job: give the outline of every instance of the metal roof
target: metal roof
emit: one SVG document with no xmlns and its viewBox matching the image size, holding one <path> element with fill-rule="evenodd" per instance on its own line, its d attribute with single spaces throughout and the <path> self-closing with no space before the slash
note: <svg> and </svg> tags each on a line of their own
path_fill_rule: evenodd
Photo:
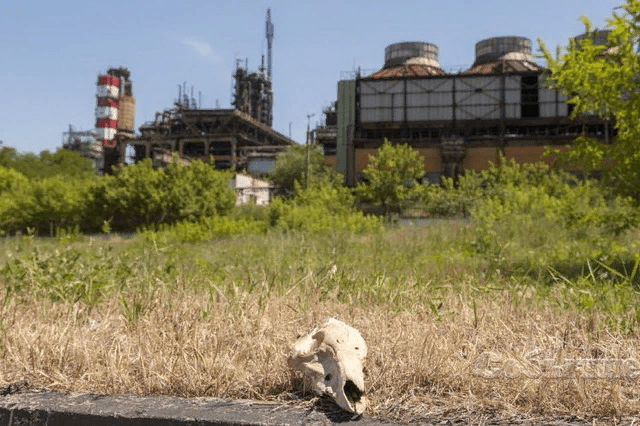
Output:
<svg viewBox="0 0 640 426">
<path fill-rule="evenodd" d="M 400 77 L 417 77 L 428 76 L 443 75 L 446 73 L 441 69 L 435 66 L 420 64 L 404 64 L 396 66 L 382 69 L 366 77 L 372 79 L 378 79 Z"/>
<path fill-rule="evenodd" d="M 500 60 L 496 61 L 475 65 L 462 73 L 465 74 L 482 74 L 512 73 L 533 72 L 541 71 L 543 68 L 534 62 L 526 60 Z"/>
</svg>

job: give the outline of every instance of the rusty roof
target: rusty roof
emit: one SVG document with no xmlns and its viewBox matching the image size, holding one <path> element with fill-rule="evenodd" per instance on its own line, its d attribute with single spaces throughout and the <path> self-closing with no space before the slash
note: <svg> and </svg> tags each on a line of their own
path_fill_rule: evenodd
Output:
<svg viewBox="0 0 640 426">
<path fill-rule="evenodd" d="M 384 68 L 370 75 L 365 78 L 372 79 L 378 79 L 398 77 L 418 77 L 427 76 L 444 75 L 445 73 L 442 69 L 430 65 L 418 64 L 405 64 L 386 68 Z"/>
<path fill-rule="evenodd" d="M 485 74 L 508 73 L 534 72 L 541 71 L 543 68 L 534 62 L 526 60 L 500 60 L 496 61 L 490 62 L 474 65 L 470 68 L 462 73 L 464 74 Z"/>
</svg>

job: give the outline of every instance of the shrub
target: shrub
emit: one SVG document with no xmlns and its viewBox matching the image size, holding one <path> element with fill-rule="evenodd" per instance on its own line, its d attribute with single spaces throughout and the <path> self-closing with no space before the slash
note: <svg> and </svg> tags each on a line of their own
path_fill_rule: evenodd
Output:
<svg viewBox="0 0 640 426">
<path fill-rule="evenodd" d="M 383 228 L 379 218 L 368 216 L 354 209 L 354 198 L 348 188 L 316 184 L 305 190 L 296 183 L 296 197 L 291 200 L 275 199 L 269 209 L 269 224 L 285 231 L 293 231 L 311 233 L 334 231 L 344 231 L 356 233 L 376 232 Z"/>
<path fill-rule="evenodd" d="M 171 225 L 163 225 L 153 228 L 148 228 L 138 232 L 145 240 L 166 243 L 173 242 L 190 243 L 194 243 L 211 240 L 216 238 L 233 236 L 238 235 L 255 235 L 267 233 L 267 222 L 248 218 L 233 219 L 225 216 L 212 216 L 200 218 L 197 222 L 184 221 Z"/>
<path fill-rule="evenodd" d="M 94 210 L 97 216 L 110 223 L 114 230 L 129 232 L 143 226 L 175 223 L 186 220 L 194 221 L 202 217 L 228 214 L 235 204 L 235 195 L 229 186 L 230 174 L 218 171 L 200 161 L 194 161 L 187 165 L 176 163 L 171 164 L 165 169 L 154 169 L 148 159 L 137 164 L 118 168 L 114 176 L 104 176 L 94 194 L 95 201 Z"/>
<path fill-rule="evenodd" d="M 62 176 L 54 176 L 47 178 L 23 182 L 15 189 L 7 191 L 0 196 L 0 228 L 7 233 L 13 233 L 17 231 L 25 231 L 30 227 L 38 234 L 48 234 L 53 235 L 55 231 L 61 228 L 72 228 L 81 227 L 84 231 L 91 227 L 90 213 L 88 209 L 91 201 L 93 188 L 96 182 L 94 178 L 89 178 L 70 180 Z"/>
</svg>

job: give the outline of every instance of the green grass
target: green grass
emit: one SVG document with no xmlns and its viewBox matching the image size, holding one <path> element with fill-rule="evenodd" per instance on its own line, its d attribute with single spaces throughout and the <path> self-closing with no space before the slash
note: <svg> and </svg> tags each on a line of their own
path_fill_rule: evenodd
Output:
<svg viewBox="0 0 640 426">
<path fill-rule="evenodd" d="M 473 375 L 474 367 L 488 352 L 521 359 L 534 349 L 552 359 L 600 356 L 621 359 L 637 356 L 640 333 L 640 301 L 637 230 L 604 239 L 575 238 L 550 227 L 493 228 L 495 235 L 488 250 L 478 248 L 477 239 L 488 232 L 469 221 L 434 221 L 424 228 L 391 228 L 371 234 L 336 232 L 305 234 L 268 231 L 259 235 L 232 236 L 194 243 L 130 236 L 88 237 L 67 234 L 48 239 L 22 237 L 3 239 L 0 247 L 0 385 L 26 377 L 33 387 L 56 390 L 262 399 L 303 403 L 307 399 L 286 368 L 285 356 L 297 333 L 304 332 L 327 316 L 338 316 L 361 330 L 370 348 L 367 369 L 372 414 L 395 419 L 418 415 L 429 407 L 453 408 L 460 404 L 509 412 L 578 413 L 597 415 L 638 414 L 640 394 L 633 383 L 604 383 L 597 381 L 549 382 L 544 379 L 486 380 Z M 603 254 L 605 247 L 616 247 L 615 253 Z"/>
<path fill-rule="evenodd" d="M 470 221 L 435 221 L 424 228 L 393 229 L 369 235 L 353 235 L 341 232 L 310 235 L 270 232 L 266 234 L 221 238 L 193 244 L 134 237 L 123 239 L 117 236 L 102 238 L 62 235 L 55 239 L 11 238 L 3 240 L 0 261 L 5 298 L 17 297 L 44 298 L 53 302 L 70 303 L 81 302 L 90 308 L 113 295 L 122 298 L 122 306 L 130 318 L 138 318 L 144 310 L 136 307 L 158 289 L 173 291 L 180 289 L 208 292 L 213 288 L 219 293 L 228 295 L 238 291 L 251 293 L 268 291 L 281 295 L 298 286 L 304 286 L 306 291 L 335 296 L 342 301 L 363 305 L 380 304 L 395 310 L 409 309 L 442 296 L 442 292 L 458 291 L 462 283 L 473 283 L 473 288 L 512 292 L 519 288 L 532 289 L 537 301 L 552 301 L 563 309 L 606 313 L 615 318 L 635 309 L 638 299 L 638 249 L 634 242 L 638 235 L 636 230 L 607 241 L 563 240 L 567 235 L 556 229 L 546 230 L 542 227 L 525 227 L 509 235 L 509 241 L 498 241 L 491 250 L 477 250 L 478 230 Z M 617 324 L 633 332 L 639 320 L 635 314 Z M 602 252 L 604 243 L 619 250 L 606 257 Z M 141 299 L 130 302 L 127 295 L 134 293 Z"/>
</svg>

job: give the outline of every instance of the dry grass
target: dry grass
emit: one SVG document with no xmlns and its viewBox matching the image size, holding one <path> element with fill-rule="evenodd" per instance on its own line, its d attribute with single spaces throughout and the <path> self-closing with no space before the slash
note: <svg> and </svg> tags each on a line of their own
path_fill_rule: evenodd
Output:
<svg viewBox="0 0 640 426">
<path fill-rule="evenodd" d="M 587 330 L 601 319 L 530 303 L 513 306 L 510 294 L 497 292 L 479 295 L 472 292 L 470 283 L 463 292 L 451 292 L 442 301 L 448 312 L 437 312 L 430 307 L 415 305 L 399 311 L 380 305 L 351 304 L 300 290 L 303 285 L 264 300 L 259 294 L 238 291 L 232 299 L 222 293 L 158 291 L 146 311 L 136 322 L 127 321 L 118 298 L 111 298 L 90 310 L 80 304 L 34 303 L 13 298 L 2 309 L 2 336 L 0 352 L 0 385 L 26 378 L 32 388 L 62 391 L 85 391 L 115 394 L 154 394 L 258 399 L 308 405 L 311 396 L 301 394 L 300 382 L 286 368 L 285 355 L 298 334 L 305 332 L 328 316 L 336 316 L 360 329 L 370 349 L 366 362 L 369 414 L 394 419 L 418 418 L 428 413 L 450 410 L 496 410 L 502 413 L 570 414 L 603 416 L 640 415 L 640 387 L 638 381 L 581 379 L 579 370 L 562 379 L 521 377 L 539 371 L 530 354 L 538 352 L 537 358 L 551 358 L 561 364 L 563 359 L 588 358 L 635 358 L 640 351 L 639 338 Z M 486 367 L 501 365 L 498 356 L 521 361 L 508 371 L 512 378 L 486 378 Z"/>
<path fill-rule="evenodd" d="M 538 282 L 526 274 L 508 276 L 493 269 L 498 261 L 468 251 L 466 228 L 445 223 L 428 229 L 391 231 L 379 236 L 347 237 L 272 236 L 231 239 L 196 245 L 177 246 L 142 243 L 139 239 L 67 242 L 18 240 L 3 243 L 0 259 L 5 266 L 0 272 L 0 387 L 25 379 L 33 389 L 120 394 L 194 396 L 265 400 L 310 407 L 317 400 L 302 390 L 301 380 L 287 369 L 286 356 L 294 340 L 331 315 L 359 328 L 370 349 L 365 363 L 370 415 L 399 420 L 418 419 L 445 412 L 533 415 L 629 416 L 640 414 L 640 366 L 621 363 L 617 371 L 610 368 L 612 360 L 637 360 L 640 353 L 640 294 L 627 282 L 604 277 L 603 270 L 567 280 Z M 517 259 L 506 259 L 503 265 L 518 265 Z M 595 365 L 570 360 L 596 359 Z"/>
</svg>

